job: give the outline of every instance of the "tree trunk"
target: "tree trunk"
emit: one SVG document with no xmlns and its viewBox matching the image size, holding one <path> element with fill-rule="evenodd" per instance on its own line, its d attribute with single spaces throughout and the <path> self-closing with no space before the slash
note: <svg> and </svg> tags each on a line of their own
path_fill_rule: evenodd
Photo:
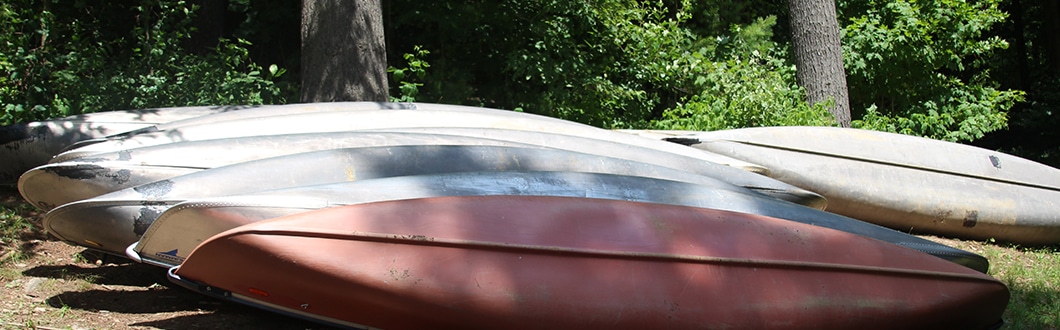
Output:
<svg viewBox="0 0 1060 330">
<path fill-rule="evenodd" d="M 807 101 L 811 105 L 833 99 L 835 104 L 829 110 L 842 127 L 851 127 L 851 118 L 847 87 L 834 0 L 789 0 L 789 7 L 796 65 L 796 77 L 799 85 L 807 90 Z"/>
<path fill-rule="evenodd" d="M 372 101 L 388 101 L 387 67 L 380 0 L 302 0 L 301 44 L 301 102 Z"/>
</svg>

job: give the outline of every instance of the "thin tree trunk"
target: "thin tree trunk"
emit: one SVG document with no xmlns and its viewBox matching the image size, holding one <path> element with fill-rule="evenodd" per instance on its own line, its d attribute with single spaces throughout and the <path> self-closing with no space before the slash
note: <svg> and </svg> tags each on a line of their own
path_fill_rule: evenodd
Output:
<svg viewBox="0 0 1060 330">
<path fill-rule="evenodd" d="M 839 31 L 834 0 L 789 0 L 789 7 L 796 65 L 796 77 L 799 85 L 806 89 L 808 102 L 812 105 L 832 99 L 835 103 L 829 110 L 842 127 L 851 127 L 851 118 L 846 78 L 843 62 Z"/>
<path fill-rule="evenodd" d="M 302 90 L 300 99 L 304 102 L 367 101 L 388 101 L 388 92 L 386 70 L 387 66 L 380 0 L 303 0 L 301 31 L 302 35 L 301 70 Z"/>
</svg>

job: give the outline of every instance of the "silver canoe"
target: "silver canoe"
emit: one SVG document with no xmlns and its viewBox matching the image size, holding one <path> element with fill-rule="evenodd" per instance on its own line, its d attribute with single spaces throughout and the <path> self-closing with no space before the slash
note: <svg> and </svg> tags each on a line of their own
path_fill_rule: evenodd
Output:
<svg viewBox="0 0 1060 330">
<path fill-rule="evenodd" d="M 277 157 L 216 168 L 139 186 L 60 206 L 45 214 L 43 222 L 46 230 L 58 238 L 80 245 L 122 255 L 128 245 L 138 240 L 155 218 L 173 204 L 189 199 L 229 195 L 300 186 L 351 181 L 383 177 L 439 173 L 478 171 L 580 171 L 651 177 L 714 185 L 718 189 L 756 193 L 715 179 L 660 166 L 593 155 L 552 149 L 485 146 L 400 146 L 396 147 L 370 147 L 327 150 Z"/>
<path fill-rule="evenodd" d="M 217 167 L 272 157 L 322 150 L 356 147 L 416 145 L 471 145 L 528 146 L 520 143 L 470 137 L 444 135 L 380 132 L 336 132 L 281 135 L 255 136 L 211 140 L 179 142 L 120 151 L 39 166 L 22 175 L 17 187 L 26 201 L 42 210 L 49 210 L 60 205 L 136 186 Z"/>
<path fill-rule="evenodd" d="M 763 215 L 829 228 L 874 238 L 931 254 L 985 273 L 988 267 L 988 261 L 980 256 L 882 227 L 823 211 L 755 195 L 718 189 L 713 186 L 650 178 L 593 173 L 553 172 L 465 172 L 383 178 L 352 182 L 300 187 L 243 195 L 191 200 L 177 204 L 161 214 L 138 242 L 128 246 L 127 255 L 137 261 L 165 267 L 176 266 L 202 241 L 223 231 L 253 222 L 322 208 L 379 201 L 446 196 L 522 195 L 543 196 L 563 196 L 628 200 L 700 207 Z"/>
<path fill-rule="evenodd" d="M 643 162 L 682 170 L 702 175 L 720 177 L 724 180 L 781 199 L 817 208 L 823 208 L 827 202 L 821 196 L 775 180 L 673 153 L 615 142 L 567 135 L 528 131 L 482 128 L 454 128 L 436 127 L 354 131 L 344 132 L 249 136 L 221 139 L 177 142 L 93 155 L 69 161 L 49 164 L 29 171 L 20 179 L 19 189 L 25 199 L 43 210 L 47 210 L 63 204 L 142 184 L 165 179 L 183 171 L 187 172 L 295 153 L 348 147 L 421 144 L 498 145 L 533 145 Z"/>
<path fill-rule="evenodd" d="M 979 240 L 994 239 L 1024 244 L 1060 244 L 1060 170 L 1038 163 L 1002 153 L 966 145 L 883 132 L 825 127 L 774 127 L 687 134 L 674 137 L 697 148 L 728 155 L 768 166 L 773 177 L 825 195 L 830 200 L 826 210 L 905 231 L 912 231 Z"/>
<path fill-rule="evenodd" d="M 458 127 L 497 128 L 545 132 L 606 140 L 670 152 L 759 173 L 765 171 L 762 167 L 728 157 L 674 145 L 656 140 L 614 132 L 582 124 L 549 117 L 510 111 L 448 105 L 414 104 L 415 109 L 365 110 L 360 107 L 364 102 L 330 103 L 332 107 L 350 106 L 352 110 L 321 111 L 257 117 L 198 125 L 184 126 L 162 131 L 150 132 L 103 141 L 64 152 L 56 156 L 53 162 L 60 162 L 99 153 L 174 142 L 213 139 L 241 136 L 343 131 L 369 129 L 423 127 Z M 374 106 L 378 103 L 366 103 Z"/>
<path fill-rule="evenodd" d="M 108 136 L 172 121 L 202 116 L 222 112 L 251 108 L 253 106 L 220 106 L 216 107 L 180 107 L 101 112 L 79 115 L 44 121 L 18 124 L 0 127 L 0 184 L 15 184 L 20 175 L 31 168 L 44 164 L 67 147 L 80 141 Z"/>
</svg>

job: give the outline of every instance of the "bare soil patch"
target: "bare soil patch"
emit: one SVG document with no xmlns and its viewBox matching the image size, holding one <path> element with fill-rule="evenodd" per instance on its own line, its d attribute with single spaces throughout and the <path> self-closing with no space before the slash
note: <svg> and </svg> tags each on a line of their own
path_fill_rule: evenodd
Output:
<svg viewBox="0 0 1060 330">
<path fill-rule="evenodd" d="M 5 329 L 293 329 L 320 329 L 325 328 L 314 323 L 211 298 L 183 288 L 169 282 L 165 275 L 165 269 L 132 262 L 123 258 L 104 254 L 56 241 L 35 228 L 23 232 L 19 241 L 0 244 L 0 328 Z M 8 207 L 23 202 L 16 192 L 9 188 L 0 188 L 0 203 Z M 23 215 L 38 220 L 40 215 L 30 212 Z"/>
</svg>

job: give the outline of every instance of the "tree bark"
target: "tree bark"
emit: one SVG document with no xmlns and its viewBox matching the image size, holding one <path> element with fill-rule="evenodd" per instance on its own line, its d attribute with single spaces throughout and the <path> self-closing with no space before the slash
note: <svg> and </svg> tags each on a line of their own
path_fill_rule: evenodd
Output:
<svg viewBox="0 0 1060 330">
<path fill-rule="evenodd" d="M 388 101 L 387 68 L 381 5 L 380 0 L 302 0 L 301 44 L 301 102 L 372 101 Z"/>
<path fill-rule="evenodd" d="M 846 77 L 843 62 L 839 30 L 834 0 L 788 0 L 795 57 L 797 83 L 807 90 L 807 101 L 811 105 L 833 99 L 835 104 L 829 110 L 842 127 L 851 127 L 851 119 Z"/>
</svg>

